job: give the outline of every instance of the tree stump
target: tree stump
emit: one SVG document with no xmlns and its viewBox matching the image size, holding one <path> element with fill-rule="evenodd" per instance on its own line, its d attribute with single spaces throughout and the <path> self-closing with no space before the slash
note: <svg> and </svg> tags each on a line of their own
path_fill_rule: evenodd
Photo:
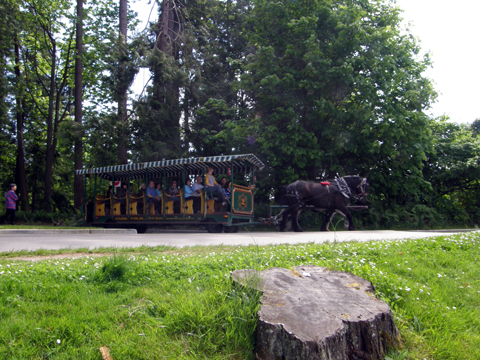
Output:
<svg viewBox="0 0 480 360">
<path fill-rule="evenodd" d="M 353 359 L 383 359 L 388 348 L 396 345 L 399 335 L 389 305 L 375 298 L 373 284 L 364 279 L 349 273 L 329 270 L 323 267 L 311 266 L 300 266 L 292 269 L 272 268 L 263 271 L 247 270 L 238 270 L 233 272 L 232 276 L 235 281 L 245 286 L 249 286 L 263 292 L 256 331 L 256 349 L 257 359 L 263 360 L 318 359 L 336 359 L 340 360 Z"/>
</svg>

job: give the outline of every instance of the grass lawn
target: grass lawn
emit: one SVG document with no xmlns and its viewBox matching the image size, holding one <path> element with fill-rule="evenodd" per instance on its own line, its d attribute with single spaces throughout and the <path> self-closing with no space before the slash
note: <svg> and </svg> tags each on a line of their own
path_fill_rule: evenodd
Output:
<svg viewBox="0 0 480 360">
<path fill-rule="evenodd" d="M 310 264 L 347 271 L 368 279 L 374 284 L 378 297 L 391 305 L 402 337 L 402 345 L 388 355 L 388 359 L 480 359 L 480 233 L 465 233 L 419 240 L 381 241 L 366 243 L 344 243 L 235 247 L 198 247 L 177 249 L 169 247 L 124 249 L 101 249 L 87 253 L 82 258 L 74 257 L 81 250 L 62 252 L 2 253 L 0 263 L 0 359 L 102 359 L 102 352 L 108 352 L 113 359 L 253 359 L 253 338 L 260 293 L 234 286 L 229 275 L 232 270 L 246 268 L 288 267 Z M 52 256 L 60 253 L 65 256 L 32 261 L 27 257 L 42 255 Z"/>
</svg>

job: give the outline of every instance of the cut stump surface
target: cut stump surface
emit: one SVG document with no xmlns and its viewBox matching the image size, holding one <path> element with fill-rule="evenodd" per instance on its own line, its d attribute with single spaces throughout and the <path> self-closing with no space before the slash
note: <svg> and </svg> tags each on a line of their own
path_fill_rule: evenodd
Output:
<svg viewBox="0 0 480 360">
<path fill-rule="evenodd" d="M 369 281 L 349 273 L 329 270 L 323 267 L 311 266 L 301 266 L 290 269 L 272 268 L 263 271 L 247 270 L 238 270 L 233 272 L 232 276 L 235 281 L 243 285 L 252 287 L 263 292 L 256 331 L 256 349 L 257 359 L 263 360 L 318 359 L 333 359 L 337 360 L 356 359 L 383 359 L 388 349 L 396 344 L 399 336 L 390 308 L 386 303 L 375 298 L 373 285 Z"/>
</svg>

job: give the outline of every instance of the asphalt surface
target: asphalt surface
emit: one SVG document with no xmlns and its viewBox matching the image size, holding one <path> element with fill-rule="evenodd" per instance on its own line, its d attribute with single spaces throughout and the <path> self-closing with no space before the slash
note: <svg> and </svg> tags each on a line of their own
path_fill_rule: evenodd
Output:
<svg viewBox="0 0 480 360">
<path fill-rule="evenodd" d="M 143 245 L 150 246 L 168 245 L 177 247 L 211 245 L 230 245 L 234 246 L 312 243 L 340 242 L 355 241 L 363 242 L 377 240 L 389 240 L 422 238 L 463 232 L 466 230 L 432 231 L 351 231 L 329 232 L 304 232 L 300 233 L 288 232 L 281 233 L 277 232 L 241 232 L 234 234 L 212 234 L 202 231 L 182 231 L 152 230 L 144 234 L 137 234 L 135 230 L 112 229 L 72 230 L 20 230 L 11 229 L 7 230 L 0 230 L 0 252 L 27 250 L 51 250 L 85 248 L 91 249 L 105 247 L 138 247 Z"/>
</svg>

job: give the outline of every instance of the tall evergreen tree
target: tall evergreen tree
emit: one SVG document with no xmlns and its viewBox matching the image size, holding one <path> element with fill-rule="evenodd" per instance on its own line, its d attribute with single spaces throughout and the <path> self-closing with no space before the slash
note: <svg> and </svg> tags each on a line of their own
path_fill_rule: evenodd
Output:
<svg viewBox="0 0 480 360">
<path fill-rule="evenodd" d="M 21 72 L 20 47 L 18 35 L 15 35 L 15 64 L 14 68 L 16 81 L 16 134 L 17 150 L 16 173 L 16 179 L 19 198 L 19 209 L 26 211 L 30 211 L 28 190 L 27 189 L 27 181 L 25 167 L 24 127 L 24 110 L 23 106 L 24 96 L 24 83 Z"/>
<path fill-rule="evenodd" d="M 127 146 L 128 130 L 126 125 L 127 117 L 128 86 L 120 86 L 129 82 L 125 78 L 128 59 L 127 46 L 127 12 L 128 4 L 127 0 L 120 0 L 119 23 L 119 62 L 118 66 L 119 68 L 119 76 L 120 80 L 118 84 L 120 85 L 117 90 L 118 104 L 118 160 L 119 164 L 126 164 L 128 160 L 127 155 Z"/>
<path fill-rule="evenodd" d="M 223 153 L 231 153 L 233 145 L 217 135 L 224 129 L 224 124 L 241 116 L 246 106 L 238 80 L 243 70 L 239 62 L 248 52 L 248 43 L 245 31 L 246 19 L 251 10 L 250 1 L 233 1 L 229 0 L 225 2 L 216 2 L 206 11 L 209 16 L 204 15 L 206 19 L 197 37 L 196 49 L 198 78 L 190 82 L 190 86 L 185 91 L 185 101 L 190 101 L 190 110 L 192 114 L 190 122 L 185 124 L 186 140 L 195 155 L 207 155 Z"/>
<path fill-rule="evenodd" d="M 75 106 L 75 122 L 78 128 L 82 129 L 83 103 L 83 22 L 83 0 L 77 0 L 76 39 L 75 75 L 75 98 L 74 102 Z M 81 135 L 76 138 L 74 146 L 75 158 L 75 162 L 74 166 L 76 170 L 83 168 L 83 131 L 79 130 Z M 83 197 L 83 177 L 79 176 L 74 176 L 74 208 L 79 209 L 81 205 Z"/>
<path fill-rule="evenodd" d="M 152 49 L 147 58 L 147 63 L 152 73 L 152 84 L 148 90 L 148 95 L 141 99 L 138 107 L 133 129 L 134 133 L 134 147 L 137 158 L 140 161 L 179 157 L 182 153 L 180 125 L 181 112 L 180 105 L 180 90 L 186 83 L 186 76 L 179 61 L 181 52 L 181 47 L 186 45 L 183 39 L 186 9 L 181 3 L 173 0 L 165 0 L 161 3 L 159 20 L 152 27 Z"/>
<path fill-rule="evenodd" d="M 44 184 L 44 205 L 47 212 L 52 210 L 52 187 L 54 159 L 58 142 L 58 132 L 60 124 L 69 116 L 69 109 L 73 100 L 68 87 L 68 81 L 72 74 L 73 49 L 73 29 L 59 30 L 64 27 L 61 18 L 68 18 L 68 0 L 63 2 L 33 1 L 28 4 L 29 16 L 27 20 L 29 24 L 31 37 L 27 39 L 28 43 L 25 49 L 25 74 L 31 98 L 39 112 L 42 116 L 46 125 L 46 138 Z M 33 90 L 41 91 L 43 96 L 38 98 Z"/>
</svg>

